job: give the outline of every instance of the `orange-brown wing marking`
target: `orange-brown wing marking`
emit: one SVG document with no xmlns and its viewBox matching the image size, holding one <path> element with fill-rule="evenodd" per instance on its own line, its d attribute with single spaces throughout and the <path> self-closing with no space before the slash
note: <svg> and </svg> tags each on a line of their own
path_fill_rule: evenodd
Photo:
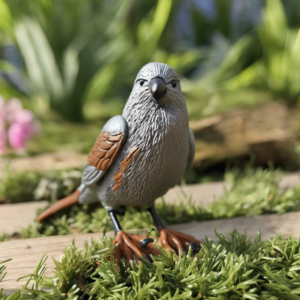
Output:
<svg viewBox="0 0 300 300">
<path fill-rule="evenodd" d="M 120 163 L 120 168 L 119 172 L 114 176 L 115 185 L 114 183 L 113 191 L 116 191 L 119 187 L 121 184 L 123 180 L 124 173 L 134 156 L 138 153 L 139 147 L 135 146 L 137 147 L 132 148 L 129 153 L 127 157 Z"/>
<path fill-rule="evenodd" d="M 87 159 L 89 164 L 93 166 L 102 171 L 107 170 L 111 166 L 118 154 L 121 148 L 123 137 L 123 133 L 119 133 L 115 135 L 111 135 L 110 133 L 106 132 L 101 132 L 96 141 Z"/>
</svg>

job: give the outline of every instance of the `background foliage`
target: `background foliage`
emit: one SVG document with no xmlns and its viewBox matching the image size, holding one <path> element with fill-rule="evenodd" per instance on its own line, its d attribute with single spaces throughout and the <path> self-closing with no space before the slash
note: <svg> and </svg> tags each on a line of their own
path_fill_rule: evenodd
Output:
<svg viewBox="0 0 300 300">
<path fill-rule="evenodd" d="M 275 100 L 297 105 L 299 98 L 299 46 L 300 8 L 298 0 L 257 0 L 250 2 L 244 1 L 158 0 L 154 1 L 120 0 L 115 1 L 97 0 L 78 1 L 70 0 L 49 0 L 25 2 L 21 0 L 0 0 L 0 94 L 7 99 L 14 97 L 21 98 L 25 106 L 38 113 L 44 134 L 29 144 L 29 153 L 33 154 L 64 149 L 68 150 L 75 147 L 80 151 L 87 152 L 107 117 L 120 113 L 131 90 L 134 78 L 141 67 L 150 61 L 158 61 L 168 63 L 177 70 L 182 79 L 182 85 L 188 106 L 190 119 L 197 119 L 241 106 L 252 106 Z M 86 143 L 80 132 L 91 132 L 92 142 Z M 72 125 L 67 121 L 86 122 L 80 126 Z M 62 131 L 71 132 L 66 139 Z"/>
<path fill-rule="evenodd" d="M 184 78 L 183 85 L 190 108 L 197 107 L 196 111 L 191 109 L 193 118 L 240 105 L 255 104 L 260 102 L 278 98 L 295 103 L 299 96 L 298 74 L 299 62 L 298 54 L 299 40 L 299 6 L 296 1 L 267 0 L 265 7 L 263 1 L 255 1 L 255 10 L 244 2 L 239 9 L 236 1 L 210 1 L 212 8 L 208 12 L 204 10 L 200 1 L 141 1 L 131 0 L 109 2 L 102 0 L 77 1 L 75 6 L 73 0 L 55 1 L 46 0 L 26 2 L 19 0 L 1 1 L 0 44 L 2 48 L 2 57 L 0 69 L 7 71 L 1 81 L 1 87 L 6 95 L 23 92 L 39 111 L 49 107 L 70 120 L 79 121 L 100 115 L 94 111 L 100 102 L 114 102 L 115 111 L 119 111 L 130 92 L 133 80 L 141 66 L 150 61 L 159 61 L 171 64 Z M 239 19 L 233 13 L 238 7 Z M 260 16 L 252 21 L 254 13 Z M 18 47 L 12 50 L 11 45 Z"/>
</svg>

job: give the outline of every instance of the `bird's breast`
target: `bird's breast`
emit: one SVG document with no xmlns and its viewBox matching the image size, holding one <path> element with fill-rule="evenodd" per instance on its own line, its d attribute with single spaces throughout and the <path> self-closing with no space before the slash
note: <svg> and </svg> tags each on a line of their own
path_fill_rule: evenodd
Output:
<svg viewBox="0 0 300 300">
<path fill-rule="evenodd" d="M 183 120 L 177 120 L 177 122 L 170 122 L 170 120 L 160 119 L 156 119 L 146 123 L 141 122 L 138 128 L 129 122 L 129 131 L 128 138 L 122 149 L 120 154 L 113 167 L 108 173 L 101 187 L 107 191 L 101 193 L 103 201 L 114 207 L 122 205 L 152 205 L 155 199 L 165 194 L 167 190 L 177 184 L 182 177 L 185 171 L 188 158 L 189 148 L 189 134 L 188 123 Z"/>
</svg>

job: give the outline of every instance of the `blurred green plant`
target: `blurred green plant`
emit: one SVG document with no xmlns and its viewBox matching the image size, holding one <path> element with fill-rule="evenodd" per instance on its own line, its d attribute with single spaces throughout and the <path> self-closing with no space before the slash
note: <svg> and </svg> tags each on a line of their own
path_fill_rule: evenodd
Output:
<svg viewBox="0 0 300 300">
<path fill-rule="evenodd" d="M 54 0 L 32 1 L 28 4 L 21 0 L 0 1 L 4 8 L 2 17 L 2 31 L 18 46 L 25 65 L 29 96 L 34 99 L 37 107 L 50 107 L 72 120 L 80 121 L 86 116 L 98 117 L 96 101 L 124 103 L 130 92 L 134 78 L 141 66 L 151 61 L 159 61 L 167 63 L 174 67 L 180 75 L 189 78 L 202 77 L 219 66 L 234 41 L 254 25 L 245 20 L 237 24 L 232 21 L 233 1 L 213 1 L 216 13 L 215 18 L 210 18 L 193 2 L 164 0 L 146 1 L 129 0 L 109 2 L 92 0 L 82 1 L 74 5 L 72 0 Z M 196 104 L 190 107 L 191 115 L 200 118 L 207 102 L 201 99 L 206 97 L 206 89 L 193 87 L 193 93 L 186 93 L 189 103 Z M 178 17 L 184 5 L 189 7 L 190 20 L 188 36 L 177 30 L 183 24 L 179 22 Z M 244 5 L 243 15 L 247 16 L 249 7 Z M 183 88 L 189 90 L 188 81 L 183 81 Z M 116 113 L 111 110 L 110 115 Z M 198 108 L 195 112 L 194 107 Z"/>
<path fill-rule="evenodd" d="M 278 100 L 287 102 L 289 104 L 295 104 L 299 102 L 300 90 L 299 80 L 300 56 L 300 24 L 294 22 L 290 26 L 281 0 L 267 0 L 266 5 L 263 11 L 262 21 L 255 30 L 246 34 L 240 39 L 230 48 L 221 65 L 213 71 L 198 79 L 186 83 L 185 87 L 185 91 L 192 117 L 195 117 L 192 111 L 202 111 L 202 115 L 209 115 L 224 111 L 234 107 L 260 104 L 272 100 Z M 299 7 L 295 11 L 299 11 Z"/>
<path fill-rule="evenodd" d="M 72 192 L 79 186 L 81 179 L 81 171 L 75 169 L 71 170 L 57 171 L 37 172 L 33 171 L 13 172 L 7 168 L 2 175 L 0 186 L 0 202 L 12 203 L 33 201 L 34 200 L 58 200 L 68 195 Z"/>
<path fill-rule="evenodd" d="M 281 98 L 292 104 L 294 104 L 299 101 L 300 91 L 300 87 L 299 83 L 300 77 L 299 73 L 300 65 L 300 28 L 297 29 L 289 28 L 284 10 L 279 0 L 272 1 L 268 0 L 264 13 L 264 21 L 259 27 L 257 32 L 260 45 L 262 50 L 263 56 L 241 72 L 229 80 L 226 84 L 229 90 L 239 89 L 245 87 L 249 87 L 261 90 L 269 90 L 273 95 Z"/>
<path fill-rule="evenodd" d="M 0 242 L 7 241 L 9 240 L 9 236 L 5 233 L 3 234 L 1 234 L 0 237 Z"/>
<path fill-rule="evenodd" d="M 30 140 L 27 145 L 27 153 L 30 155 L 34 155 L 52 152 L 68 152 L 66 151 L 88 154 L 103 126 L 109 117 L 109 112 L 106 111 L 107 107 L 99 103 L 98 107 L 101 111 L 101 117 L 96 120 L 84 123 L 78 123 L 70 122 L 52 113 L 46 116 L 41 119 L 42 134 L 34 139 Z M 118 106 L 113 104 L 117 103 L 113 101 L 114 102 L 109 102 L 109 106 L 115 114 L 121 114 Z"/>
<path fill-rule="evenodd" d="M 40 178 L 36 172 L 24 172 L 13 174 L 7 167 L 1 175 L 2 176 L 0 184 L 0 202 L 23 202 L 32 201 L 33 199 L 32 197 L 33 191 L 37 186 Z"/>
<path fill-rule="evenodd" d="M 48 99 L 50 107 L 71 120 L 79 121 L 83 119 L 83 114 L 90 101 L 96 98 L 100 100 L 120 98 L 125 101 L 124 95 L 128 96 L 134 78 L 141 66 L 151 61 L 156 60 L 164 61 L 171 64 L 180 72 L 188 71 L 199 58 L 199 51 L 186 49 L 171 54 L 165 51 L 167 40 L 165 34 L 163 42 L 161 39 L 163 32 L 167 30 L 170 23 L 174 22 L 172 15 L 178 4 L 169 0 L 147 1 L 143 4 L 137 1 L 128 0 L 111 2 L 90 0 L 79 2 L 75 5 L 71 0 L 55 1 L 48 0 L 32 2 L 27 6 L 19 0 L 1 1 L 2 5 L 7 13 L 8 24 L 13 38 L 21 53 L 26 69 L 25 75 L 29 88 L 29 96 L 36 100 Z"/>
<path fill-rule="evenodd" d="M 266 1 L 261 22 L 255 27 L 246 20 L 238 24 L 233 22 L 233 1 L 214 1 L 215 17 L 209 18 L 193 1 L 169 0 L 144 1 L 130 0 L 109 2 L 102 0 L 92 0 L 82 1 L 75 6 L 71 0 L 49 0 L 25 2 L 21 0 L 0 0 L 0 47 L 12 42 L 18 47 L 23 60 L 28 91 L 28 95 L 36 110 L 49 112 L 49 106 L 64 117 L 79 121 L 85 118 L 99 121 L 120 113 L 130 92 L 134 78 L 141 67 L 150 61 L 159 61 L 168 63 L 176 69 L 182 78 L 182 85 L 191 119 L 196 119 L 238 107 L 259 105 L 272 100 L 279 100 L 295 104 L 299 96 L 298 74 L 299 64 L 298 52 L 300 38 L 298 33 L 300 8 L 294 0 L 281 1 L 275 0 Z M 178 32 L 178 17 L 184 5 L 189 6 L 190 15 L 190 36 Z M 44 147 L 46 141 L 41 137 L 38 141 L 36 149 L 32 153 L 57 150 L 54 145 L 61 145 L 53 138 L 51 147 Z M 4 95 L 12 94 L 12 88 L 0 77 L 0 87 Z M 17 72 L 22 72 L 0 59 L 0 69 Z M 88 151 L 88 143 L 79 150 Z M 245 17 L 248 13 L 246 8 L 242 13 Z M 71 130 L 69 126 L 63 130 Z"/>
</svg>

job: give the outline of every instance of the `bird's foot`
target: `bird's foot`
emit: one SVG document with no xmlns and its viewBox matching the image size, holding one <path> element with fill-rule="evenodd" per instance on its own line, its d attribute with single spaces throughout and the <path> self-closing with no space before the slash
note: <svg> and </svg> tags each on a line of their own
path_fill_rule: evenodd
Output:
<svg viewBox="0 0 300 300">
<path fill-rule="evenodd" d="M 131 261 L 139 262 L 143 259 L 150 260 L 150 254 L 155 255 L 159 255 L 162 253 L 152 245 L 154 241 L 151 237 L 141 236 L 131 234 L 127 234 L 127 233 L 121 230 L 116 235 L 112 242 L 112 246 L 118 246 L 114 251 L 115 255 L 115 259 L 119 267 L 120 265 L 121 258 L 125 258 L 127 266 L 129 267 Z"/>
<path fill-rule="evenodd" d="M 176 251 L 178 255 L 182 255 L 183 251 L 188 251 L 190 246 L 191 247 L 194 253 L 198 253 L 200 251 L 201 247 L 201 242 L 193 237 L 193 236 L 179 232 L 173 230 L 168 228 L 164 228 L 159 230 L 159 236 L 158 240 L 160 243 L 164 248 L 176 253 Z"/>
</svg>

